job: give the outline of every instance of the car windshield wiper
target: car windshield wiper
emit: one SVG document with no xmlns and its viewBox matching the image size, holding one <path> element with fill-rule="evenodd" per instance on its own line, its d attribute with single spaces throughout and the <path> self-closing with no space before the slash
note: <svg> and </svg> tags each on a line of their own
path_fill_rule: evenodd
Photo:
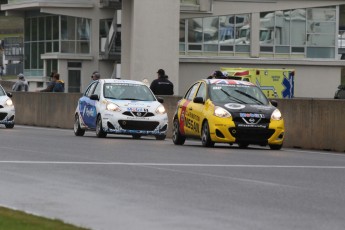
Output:
<svg viewBox="0 0 345 230">
<path fill-rule="evenodd" d="M 242 91 L 238 90 L 233 90 L 236 92 L 247 97 L 256 102 L 262 105 L 265 104 L 256 98 Z"/>
<path fill-rule="evenodd" d="M 247 103 L 243 101 L 238 98 L 235 97 L 231 95 L 223 89 L 221 89 L 222 92 L 228 96 L 228 97 L 233 99 L 233 100 L 242 104 L 246 104 Z"/>
<path fill-rule="evenodd" d="M 142 99 L 132 98 L 119 98 L 119 100 L 140 100 Z"/>
<path fill-rule="evenodd" d="M 118 98 L 112 97 L 106 97 L 106 96 L 103 98 L 109 99 L 113 99 L 118 100 Z"/>
</svg>

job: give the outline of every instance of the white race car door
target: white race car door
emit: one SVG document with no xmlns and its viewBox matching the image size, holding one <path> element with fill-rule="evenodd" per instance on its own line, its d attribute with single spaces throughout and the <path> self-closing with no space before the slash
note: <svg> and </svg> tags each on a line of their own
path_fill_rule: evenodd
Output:
<svg viewBox="0 0 345 230">
<path fill-rule="evenodd" d="M 98 101 L 90 99 L 90 97 L 93 93 L 95 89 L 98 82 L 94 82 L 96 83 L 91 84 L 87 90 L 84 95 L 79 101 L 79 109 L 80 113 L 85 125 L 89 128 L 92 129 L 96 128 L 97 113 L 96 104 Z"/>
</svg>

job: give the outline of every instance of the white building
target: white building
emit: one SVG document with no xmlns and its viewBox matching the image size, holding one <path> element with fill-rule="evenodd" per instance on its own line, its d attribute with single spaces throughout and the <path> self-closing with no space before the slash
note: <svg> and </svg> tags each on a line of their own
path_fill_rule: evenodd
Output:
<svg viewBox="0 0 345 230">
<path fill-rule="evenodd" d="M 175 85 L 175 95 L 182 95 L 195 80 L 206 77 L 215 70 L 224 67 L 296 68 L 295 85 L 295 97 L 333 98 L 337 85 L 345 82 L 344 60 L 340 60 L 342 50 L 339 46 L 338 36 L 345 27 L 345 0 L 230 0 L 85 0 L 8 0 L 8 4 L 1 5 L 1 9 L 8 15 L 16 15 L 25 18 L 24 52 L 25 56 L 25 75 L 32 81 L 36 81 L 39 88 L 53 69 L 57 70 L 66 84 L 67 92 L 81 92 L 87 87 L 93 70 L 99 70 L 102 77 L 119 77 L 138 80 L 147 78 L 150 82 L 157 77 L 156 72 L 162 67 Z"/>
</svg>

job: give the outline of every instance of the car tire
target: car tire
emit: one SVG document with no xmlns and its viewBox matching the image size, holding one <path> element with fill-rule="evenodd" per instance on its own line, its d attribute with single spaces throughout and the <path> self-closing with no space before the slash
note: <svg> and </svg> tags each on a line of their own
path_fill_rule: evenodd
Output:
<svg viewBox="0 0 345 230">
<path fill-rule="evenodd" d="M 98 116 L 96 126 L 96 136 L 99 138 L 104 138 L 108 135 L 107 134 L 103 129 L 102 124 L 102 120 L 101 116 Z"/>
<path fill-rule="evenodd" d="M 280 150 L 282 147 L 282 145 L 275 145 L 271 144 L 273 145 L 269 145 L 270 149 L 273 150 Z"/>
<path fill-rule="evenodd" d="M 215 143 L 211 140 L 210 135 L 209 125 L 207 121 L 206 120 L 203 124 L 201 133 L 201 137 L 202 145 L 205 147 L 213 147 Z"/>
<path fill-rule="evenodd" d="M 75 136 L 83 136 L 85 134 L 85 130 L 82 129 L 80 125 L 79 115 L 77 113 L 75 116 L 74 128 L 74 132 Z"/>
<path fill-rule="evenodd" d="M 238 143 L 238 147 L 241 149 L 245 149 L 250 145 L 247 143 Z"/>
<path fill-rule="evenodd" d="M 165 140 L 166 136 L 167 135 L 157 135 L 155 136 L 156 140 Z"/>
<path fill-rule="evenodd" d="M 135 139 L 140 139 L 142 135 L 138 134 L 132 134 L 132 138 Z"/>
<path fill-rule="evenodd" d="M 14 128 L 14 124 L 5 124 L 5 126 L 7 129 L 11 129 Z"/>
<path fill-rule="evenodd" d="M 172 139 L 174 144 L 177 145 L 183 145 L 185 142 L 186 137 L 181 134 L 179 128 L 179 122 L 177 118 L 175 120 L 174 118 L 173 125 L 173 134 Z"/>
</svg>

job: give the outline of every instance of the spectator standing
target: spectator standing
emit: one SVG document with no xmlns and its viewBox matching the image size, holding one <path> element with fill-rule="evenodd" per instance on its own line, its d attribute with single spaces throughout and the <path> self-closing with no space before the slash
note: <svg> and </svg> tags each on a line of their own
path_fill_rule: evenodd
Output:
<svg viewBox="0 0 345 230">
<path fill-rule="evenodd" d="M 48 83 L 47 88 L 42 90 L 38 90 L 38 92 L 64 92 L 64 82 L 60 80 L 60 75 L 57 73 L 53 73 L 53 75 L 51 80 L 52 81 Z"/>
<path fill-rule="evenodd" d="M 91 78 L 93 81 L 101 79 L 100 78 L 100 73 L 98 71 L 94 71 L 91 76 Z"/>
<path fill-rule="evenodd" d="M 222 72 L 218 70 L 215 71 L 211 74 L 213 75 L 211 75 L 206 79 L 226 79 L 227 77 L 228 76 L 224 76 L 223 72 Z"/>
<path fill-rule="evenodd" d="M 4 74 L 4 69 L 3 65 L 0 65 L 0 79 Z"/>
<path fill-rule="evenodd" d="M 12 90 L 15 91 L 20 91 L 27 92 L 29 87 L 28 84 L 28 83 L 25 79 L 24 75 L 21 73 L 17 75 L 18 79 L 14 85 L 12 86 Z"/>
<path fill-rule="evenodd" d="M 157 72 L 158 78 L 152 81 L 150 88 L 155 95 L 173 95 L 174 93 L 174 86 L 172 82 L 168 80 L 168 77 L 163 69 L 159 69 Z"/>
</svg>

